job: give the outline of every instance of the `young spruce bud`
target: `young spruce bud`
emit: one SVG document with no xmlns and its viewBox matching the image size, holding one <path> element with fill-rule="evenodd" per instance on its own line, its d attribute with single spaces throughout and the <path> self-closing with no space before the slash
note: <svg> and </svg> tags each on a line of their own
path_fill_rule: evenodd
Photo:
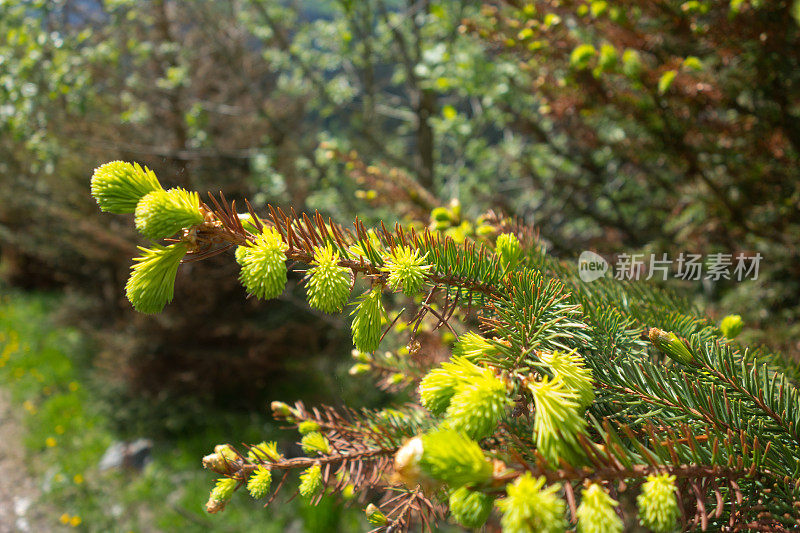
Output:
<svg viewBox="0 0 800 533">
<path fill-rule="evenodd" d="M 559 457 L 563 457 L 568 462 L 572 464 L 579 463 L 582 455 L 577 436 L 585 431 L 586 422 L 583 416 L 583 410 L 578 402 L 578 396 L 571 389 L 567 388 L 562 378 L 558 375 L 552 380 L 545 377 L 540 381 L 528 384 L 535 402 L 534 436 L 538 450 L 547 461 L 553 465 L 559 465 Z"/>
<path fill-rule="evenodd" d="M 229 461 L 234 461 L 238 459 L 238 454 L 232 449 L 230 445 L 226 444 L 217 444 L 214 449 L 215 453 L 219 454 L 224 457 Z"/>
<path fill-rule="evenodd" d="M 239 280 L 249 292 L 262 299 L 275 298 L 281 294 L 287 281 L 287 272 L 285 251 L 289 248 L 281 238 L 280 233 L 273 227 L 264 227 L 262 234 L 256 237 L 256 241 L 250 245 L 238 247 L 235 254 L 237 261 L 241 267 Z"/>
<path fill-rule="evenodd" d="M 481 377 L 460 383 L 447 408 L 445 416 L 447 426 L 477 440 L 487 437 L 492 434 L 507 410 L 513 402 L 507 397 L 505 384 L 486 369 L 482 369 Z"/>
<path fill-rule="evenodd" d="M 381 299 L 382 287 L 378 285 L 374 287 L 361 296 L 356 308 L 351 315 L 356 314 L 351 326 L 353 341 L 355 348 L 362 352 L 371 352 L 377 349 L 379 345 L 381 333 L 381 320 L 385 312 Z"/>
<path fill-rule="evenodd" d="M 560 376 L 566 387 L 576 393 L 579 405 L 584 408 L 589 406 L 593 402 L 595 393 L 592 381 L 592 373 L 590 369 L 585 366 L 585 362 L 582 357 L 575 352 L 557 352 L 538 352 L 539 358 L 550 367 L 554 375 Z"/>
<path fill-rule="evenodd" d="M 442 415 L 448 407 L 452 398 L 455 394 L 457 389 L 463 382 L 472 380 L 483 375 L 487 371 L 476 365 L 464 357 L 454 356 L 451 361 L 442 363 L 441 367 L 433 369 L 421 380 L 419 387 L 419 393 L 422 405 L 435 415 Z"/>
<path fill-rule="evenodd" d="M 319 494 L 323 489 L 323 482 L 320 465 L 315 464 L 304 471 L 300 476 L 299 494 L 305 498 L 310 499 Z"/>
<path fill-rule="evenodd" d="M 327 313 L 337 313 L 341 311 L 349 298 L 351 281 L 351 271 L 347 268 L 338 265 L 339 256 L 328 243 L 323 247 L 315 247 L 314 252 L 313 266 L 309 271 L 306 285 L 308 300 L 311 307 Z"/>
<path fill-rule="evenodd" d="M 515 267 L 522 252 L 522 248 L 519 239 L 512 233 L 503 233 L 497 237 L 496 244 L 496 251 L 500 258 L 503 265 L 504 266 L 508 265 L 509 270 Z"/>
<path fill-rule="evenodd" d="M 125 214 L 134 212 L 140 199 L 152 191 L 161 190 L 161 186 L 153 172 L 146 167 L 121 161 L 113 161 L 100 166 L 95 170 L 91 179 L 91 193 L 97 202 L 102 211 L 118 214 Z"/>
<path fill-rule="evenodd" d="M 651 341 L 656 347 L 667 355 L 676 362 L 687 365 L 691 365 L 694 361 L 694 357 L 687 347 L 686 344 L 673 333 L 664 331 L 657 328 L 650 328 L 648 335 Z"/>
<path fill-rule="evenodd" d="M 282 454 L 278 451 L 277 443 L 273 441 L 269 442 L 263 441 L 261 443 L 252 447 L 248 452 L 247 457 L 250 462 L 261 462 L 259 461 L 276 462 L 281 461 L 283 458 Z"/>
<path fill-rule="evenodd" d="M 331 451 L 330 445 L 328 439 L 320 433 L 315 431 L 307 434 L 302 438 L 301 443 L 304 453 L 310 456 L 320 454 L 324 455 L 330 453 Z"/>
<path fill-rule="evenodd" d="M 158 245 L 154 245 L 153 249 L 139 248 L 144 254 L 140 257 L 134 258 L 135 263 L 132 267 L 132 271 L 126 285 L 126 293 L 129 300 L 137 311 L 148 314 L 158 313 L 172 300 L 174 292 L 174 285 L 178 267 L 187 250 L 186 246 L 180 242 L 166 247 Z"/>
<path fill-rule="evenodd" d="M 260 499 L 267 495 L 270 489 L 271 483 L 271 470 L 263 466 L 259 466 L 253 473 L 247 483 L 247 490 L 254 499 Z"/>
<path fill-rule="evenodd" d="M 419 257 L 419 251 L 403 246 L 396 246 L 393 251 L 384 258 L 385 262 L 384 266 L 382 270 L 389 273 L 388 280 L 389 286 L 394 290 L 401 290 L 406 296 L 414 296 L 421 290 L 424 284 L 427 272 L 432 268 L 431 265 L 425 264 L 425 257 Z"/>
<path fill-rule="evenodd" d="M 467 332 L 459 337 L 453 347 L 453 355 L 463 357 L 473 362 L 477 362 L 483 357 L 490 355 L 495 354 L 496 350 L 495 346 L 482 336 L 472 332 Z"/>
<path fill-rule="evenodd" d="M 206 509 L 208 513 L 213 514 L 224 510 L 227 503 L 230 500 L 237 485 L 237 480 L 233 478 L 226 478 L 219 478 L 216 485 L 210 494 L 209 499 L 206 505 Z"/>
<path fill-rule="evenodd" d="M 578 533 L 622 533 L 624 525 L 614 508 L 620 504 L 610 497 L 600 485 L 592 483 L 589 487 L 583 490 L 581 503 L 577 510 L 578 528 Z"/>
<path fill-rule="evenodd" d="M 491 497 L 479 491 L 470 490 L 465 487 L 461 487 L 450 492 L 449 501 L 449 507 L 452 519 L 457 523 L 467 528 L 473 529 L 477 529 L 483 526 L 490 514 L 492 509 L 493 501 Z"/>
<path fill-rule="evenodd" d="M 501 524 L 504 533 L 526 533 L 530 532 L 545 533 L 562 533 L 567 530 L 567 525 L 564 517 L 565 513 L 565 506 L 563 501 L 557 494 L 561 485 L 555 484 L 543 489 L 545 482 L 545 476 L 534 478 L 528 471 L 514 482 L 506 486 L 507 497 L 497 501 L 496 505 L 502 511 Z"/>
<path fill-rule="evenodd" d="M 720 328 L 724 336 L 729 339 L 733 339 L 740 334 L 744 326 L 744 322 L 740 315 L 728 315 L 721 320 Z"/>
<path fill-rule="evenodd" d="M 382 526 L 387 524 L 388 520 L 385 514 L 375 505 L 370 503 L 365 509 L 367 520 L 370 524 L 377 526 Z"/>
<path fill-rule="evenodd" d="M 422 474 L 420 464 L 421 457 L 424 451 L 422 438 L 418 436 L 405 442 L 403 446 L 399 448 L 395 455 L 394 462 L 395 479 L 403 483 L 408 487 L 412 488 L 417 485 L 420 480 Z"/>
<path fill-rule="evenodd" d="M 213 453 L 203 457 L 202 462 L 204 468 L 208 469 L 220 474 L 229 474 L 229 463 L 220 453 Z"/>
<path fill-rule="evenodd" d="M 483 451 L 476 442 L 461 434 L 451 429 L 439 429 L 421 436 L 422 446 L 423 451 L 419 461 L 421 471 L 432 478 L 443 482 L 452 487 L 459 487 L 470 484 L 479 485 L 491 480 L 493 472 L 492 462 L 484 455 Z"/>
<path fill-rule="evenodd" d="M 305 435 L 310 433 L 319 431 L 320 427 L 318 423 L 312 420 L 306 420 L 298 423 L 298 430 L 300 434 Z"/>
<path fill-rule="evenodd" d="M 293 409 L 287 404 L 283 402 L 279 401 L 273 401 L 270 405 L 271 410 L 274 417 L 280 419 L 285 419 L 289 421 L 293 421 L 295 416 Z"/>
<path fill-rule="evenodd" d="M 160 189 L 154 190 L 143 197 L 138 203 L 135 210 L 135 225 L 142 235 L 152 240 L 156 240 L 172 236 L 183 228 L 188 228 L 203 223 L 204 219 L 199 207 L 199 195 L 195 192 L 189 192 L 180 188 L 174 188 L 167 191 Z"/>
<path fill-rule="evenodd" d="M 434 415 L 440 415 L 445 412 L 454 394 L 459 381 L 458 377 L 444 368 L 434 368 L 421 381 L 419 387 L 420 403 Z"/>
<path fill-rule="evenodd" d="M 664 473 L 656 476 L 648 476 L 646 482 L 642 485 L 641 492 L 637 498 L 637 503 L 639 510 L 639 517 L 642 525 L 656 533 L 668 533 L 674 529 L 679 515 L 678 503 L 676 497 L 675 476 Z"/>
</svg>

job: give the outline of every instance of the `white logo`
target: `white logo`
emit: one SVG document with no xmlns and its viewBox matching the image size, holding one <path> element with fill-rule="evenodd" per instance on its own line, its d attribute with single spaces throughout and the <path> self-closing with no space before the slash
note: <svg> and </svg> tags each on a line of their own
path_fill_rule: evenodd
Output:
<svg viewBox="0 0 800 533">
<path fill-rule="evenodd" d="M 578 268 L 580 279 L 585 282 L 591 282 L 605 276 L 605 275 L 609 268 L 608 262 L 601 256 L 591 251 L 584 251 L 579 255 Z"/>
</svg>

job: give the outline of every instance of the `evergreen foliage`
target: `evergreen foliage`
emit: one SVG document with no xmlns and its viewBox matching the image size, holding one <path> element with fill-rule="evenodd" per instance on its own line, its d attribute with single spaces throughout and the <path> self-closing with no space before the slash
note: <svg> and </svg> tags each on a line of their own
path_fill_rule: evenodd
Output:
<svg viewBox="0 0 800 533">
<path fill-rule="evenodd" d="M 506 487 L 507 496 L 497 501 L 497 506 L 502 512 L 501 524 L 504 532 L 511 533 L 560 533 L 566 531 L 565 506 L 563 501 L 558 494 L 560 487 L 557 483 L 545 487 L 546 480 L 543 476 L 534 477 L 527 471 Z"/>
<path fill-rule="evenodd" d="M 118 214 L 133 213 L 141 199 L 149 193 L 162 190 L 161 186 L 153 172 L 146 167 L 142 167 L 137 163 L 132 164 L 120 161 L 113 161 L 100 166 L 95 170 L 91 180 L 91 193 L 97 202 L 102 211 Z"/>
<path fill-rule="evenodd" d="M 202 223 L 204 219 L 199 207 L 199 195 L 195 193 L 190 193 L 180 188 L 176 188 L 166 191 L 157 188 L 140 199 L 136 206 L 135 213 L 135 226 L 147 239 L 156 240 L 172 236 L 183 228 L 191 227 Z"/>
<path fill-rule="evenodd" d="M 654 476 L 648 476 L 647 480 L 642 486 L 641 492 L 637 499 L 641 524 L 656 533 L 667 533 L 675 529 L 679 512 L 675 492 L 675 476 L 666 474 Z"/>
<path fill-rule="evenodd" d="M 352 231 L 321 219 L 268 207 L 269 217 L 259 218 L 251 208 L 247 228 L 233 206 L 214 197 L 202 224 L 182 228 L 178 242 L 147 251 L 134 268 L 129 296 L 136 307 L 151 313 L 168 301 L 177 266 L 184 254 L 204 256 L 208 246 L 236 247 L 244 285 L 257 296 L 276 296 L 287 280 L 286 262 L 321 266 L 371 284 L 355 304 L 351 332 L 361 370 L 388 391 L 419 392 L 419 401 L 379 410 L 321 407 L 308 410 L 300 403 L 272 402 L 273 415 L 301 433 L 304 457 L 284 458 L 273 443 L 261 443 L 242 453 L 227 445 L 218 445 L 202 464 L 222 477 L 209 497 L 208 512 L 219 512 L 241 484 L 257 497 L 265 496 L 275 471 L 301 470 L 299 493 L 313 503 L 345 489 L 371 496 L 374 488 L 386 489 L 386 495 L 366 509 L 367 520 L 380 528 L 432 527 L 448 505 L 453 519 L 471 528 L 491 520 L 506 532 L 564 531 L 576 523 L 580 531 L 621 531 L 619 513 L 635 504 L 640 523 L 654 531 L 696 527 L 718 530 L 746 527 L 783 531 L 800 526 L 800 396 L 792 378 L 783 373 L 780 359 L 759 349 L 749 349 L 733 341 L 735 319 L 719 329 L 679 296 L 643 282 L 581 281 L 575 268 L 548 255 L 531 229 L 511 219 L 495 218 L 495 232 L 457 240 L 441 233 L 400 228 L 369 231 L 357 220 Z M 443 346 L 458 335 L 445 361 L 427 355 L 418 342 L 423 331 Z M 499 253 L 495 235 L 514 235 L 521 251 Z M 385 309 L 399 300 L 412 310 L 394 314 Z M 395 353 L 376 353 L 383 343 L 403 344 Z M 417 273 L 400 275 L 402 262 Z M 422 257 L 430 267 L 416 270 Z"/>
<path fill-rule="evenodd" d="M 615 509 L 619 504 L 614 500 L 595 482 L 582 491 L 581 503 L 577 510 L 576 514 L 578 521 L 578 532 L 583 533 L 622 533 L 625 525 L 617 514 Z"/>
<path fill-rule="evenodd" d="M 394 290 L 400 290 L 408 296 L 414 296 L 420 292 L 425 280 L 425 274 L 432 267 L 424 262 L 425 257 L 420 257 L 419 252 L 404 246 L 399 246 L 389 253 L 385 263 L 384 270 L 389 273 L 388 280 L 390 287 Z"/>
<path fill-rule="evenodd" d="M 210 514 L 214 514 L 223 510 L 232 496 L 237 486 L 237 481 L 232 478 L 220 478 L 217 481 L 215 486 L 210 493 L 209 499 L 206 505 L 206 509 Z"/>
<path fill-rule="evenodd" d="M 330 445 L 326 437 L 317 431 L 313 431 L 303 436 L 301 443 L 304 452 L 309 455 L 321 454 L 324 455 L 330 454 L 331 450 Z"/>
<path fill-rule="evenodd" d="M 492 497 L 480 491 L 473 491 L 463 486 L 450 493 L 448 504 L 452 519 L 457 523 L 467 528 L 480 528 L 487 520 L 492 510 L 493 502 Z"/>
<path fill-rule="evenodd" d="M 300 485 L 298 490 L 301 496 L 309 499 L 318 495 L 324 488 L 320 465 L 314 464 L 303 472 L 300 476 Z"/>
<path fill-rule="evenodd" d="M 433 479 L 442 481 L 453 487 L 459 487 L 469 485 L 480 485 L 490 481 L 492 473 L 492 464 L 477 443 L 464 435 L 451 429 L 441 429 L 425 434 L 421 437 L 422 445 L 422 454 L 419 460 L 422 471 Z"/>
<path fill-rule="evenodd" d="M 247 490 L 253 498 L 258 499 L 265 497 L 269 492 L 271 484 L 271 470 L 263 466 L 259 466 L 254 471 L 247 483 Z"/>
<path fill-rule="evenodd" d="M 241 267 L 240 280 L 243 286 L 252 294 L 263 299 L 275 298 L 283 292 L 287 279 L 286 259 L 284 253 L 287 247 L 283 242 L 279 233 L 273 228 L 266 227 L 261 234 L 255 237 L 254 242 L 238 247 L 236 251 L 236 259 Z"/>
<path fill-rule="evenodd" d="M 136 237 L 124 217 L 101 219 L 76 192 L 86 189 L 86 164 L 136 155 L 156 172 L 175 172 L 170 185 L 259 197 L 300 210 L 319 209 L 338 220 L 388 218 L 388 209 L 454 236 L 493 235 L 492 221 L 470 220 L 479 210 L 498 205 L 519 216 L 534 215 L 548 248 L 561 257 L 593 245 L 609 253 L 643 251 L 763 254 L 759 283 L 717 282 L 710 298 L 742 315 L 750 326 L 743 336 L 792 347 L 798 332 L 798 188 L 799 111 L 792 98 L 798 91 L 798 24 L 792 16 L 794 0 L 665 3 L 642 0 L 615 5 L 610 2 L 424 2 L 404 17 L 405 2 L 335 0 L 319 11 L 314 1 L 175 2 L 107 2 L 23 0 L 0 5 L 0 77 L 3 93 L 0 179 L 9 193 L 0 213 L 0 237 L 6 277 L 46 287 L 67 282 L 105 312 L 119 312 L 112 290 L 128 261 L 128 249 Z M 248 318 L 249 306 L 217 315 L 217 328 L 205 328 L 205 307 L 182 298 L 170 311 L 195 335 L 197 353 L 222 330 L 231 331 Z M 134 353 L 156 343 L 168 358 L 188 351 L 163 328 L 137 328 L 119 317 L 109 321 L 128 334 Z M 208 292 L 205 279 L 186 276 L 183 285 L 188 293 L 204 293 L 209 306 L 232 300 L 241 292 L 233 275 L 223 278 Z M 571 67 L 570 54 L 586 44 L 586 68 Z M 659 95 L 658 84 L 666 72 L 678 72 L 667 91 Z M 456 192 L 464 208 L 443 204 Z M 196 368 L 163 365 L 181 374 Z M 436 207 L 435 222 L 422 219 Z"/>
<path fill-rule="evenodd" d="M 347 268 L 339 266 L 339 256 L 328 243 L 323 247 L 315 247 L 314 254 L 313 266 L 309 271 L 307 285 L 309 306 L 327 313 L 340 313 L 350 296 L 350 272 Z"/>
<path fill-rule="evenodd" d="M 381 299 L 381 287 L 377 286 L 363 294 L 360 298 L 353 312 L 352 331 L 353 343 L 356 349 L 362 352 L 370 352 L 374 351 L 378 348 L 381 336 L 381 325 L 383 316 L 385 312 Z"/>
<path fill-rule="evenodd" d="M 152 249 L 139 248 L 144 254 L 134 259 L 135 263 L 131 269 L 131 274 L 126 285 L 126 293 L 129 300 L 137 311 L 148 314 L 159 313 L 173 298 L 175 280 L 178 268 L 182 259 L 187 252 L 187 246 L 183 243 L 176 243 L 166 246 L 155 245 Z"/>
</svg>

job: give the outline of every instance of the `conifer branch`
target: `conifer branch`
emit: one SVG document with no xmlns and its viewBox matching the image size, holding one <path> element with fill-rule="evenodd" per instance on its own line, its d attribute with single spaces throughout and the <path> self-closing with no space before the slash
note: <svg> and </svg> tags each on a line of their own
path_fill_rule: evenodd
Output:
<svg viewBox="0 0 800 533">
<path fill-rule="evenodd" d="M 655 287 L 606 279 L 583 284 L 574 267 L 546 256 L 532 228 L 490 212 L 481 219 L 495 231 L 494 238 L 458 241 L 435 231 L 383 226 L 369 231 L 358 218 L 350 230 L 322 217 L 268 206 L 269 218 L 261 220 L 246 200 L 247 213 L 240 214 L 221 192 L 204 204 L 188 191 L 164 191 L 153 174 L 137 166 L 117 163 L 96 173 L 93 188 L 101 208 L 114 212 L 135 212 L 137 226 L 146 236 L 163 239 L 137 259 L 128 284 L 128 298 L 142 312 L 157 312 L 171 300 L 175 275 L 181 260 L 200 260 L 235 246 L 242 284 L 257 298 L 275 298 L 284 291 L 289 264 L 308 264 L 304 279 L 310 306 L 323 313 L 343 313 L 358 275 L 370 281 L 370 288 L 352 300 L 352 330 L 356 373 L 374 370 L 380 387 L 391 391 L 418 382 L 419 402 L 377 411 L 272 403 L 273 414 L 299 432 L 305 457 L 284 458 L 273 442 L 247 446 L 245 454 L 221 444 L 202 463 L 221 476 L 207 501 L 208 512 L 219 512 L 243 485 L 255 499 L 269 495 L 273 472 L 284 472 L 267 503 L 271 503 L 292 470 L 302 470 L 297 494 L 313 504 L 333 489 L 355 493 L 372 487 L 388 493 L 380 507 L 367 506 L 367 520 L 380 528 L 403 531 L 416 521 L 430 529 L 448 506 L 454 521 L 479 528 L 496 508 L 502 527 L 511 530 L 566 527 L 567 515 L 580 529 L 597 522 L 621 531 L 616 494 L 629 484 L 637 490 L 638 519 L 646 528 L 668 532 L 680 521 L 682 527 L 788 530 L 800 526 L 800 393 L 778 365 L 779 359 L 757 351 L 749 352 L 722 337 L 732 324 L 715 327 L 684 299 Z M 420 355 L 422 339 L 441 334 L 454 338 L 448 359 L 429 369 L 439 355 Z M 406 325 L 386 311 L 384 293 L 395 292 L 417 302 Z M 408 359 L 375 353 L 384 343 L 396 342 L 406 330 Z M 446 226 L 458 206 L 434 209 L 431 217 Z M 475 307 L 481 332 L 456 333 L 470 325 Z"/>
</svg>

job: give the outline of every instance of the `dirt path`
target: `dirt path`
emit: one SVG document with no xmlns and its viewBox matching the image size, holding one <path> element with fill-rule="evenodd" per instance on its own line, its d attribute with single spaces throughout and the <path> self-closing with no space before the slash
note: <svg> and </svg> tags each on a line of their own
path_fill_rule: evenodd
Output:
<svg viewBox="0 0 800 533">
<path fill-rule="evenodd" d="M 52 529 L 52 524 L 47 524 L 41 512 L 37 511 L 37 502 L 40 492 L 35 480 L 29 475 L 24 456 L 23 435 L 23 428 L 18 416 L 14 411 L 7 392 L 0 389 L 0 533 L 41 532 Z"/>
</svg>

